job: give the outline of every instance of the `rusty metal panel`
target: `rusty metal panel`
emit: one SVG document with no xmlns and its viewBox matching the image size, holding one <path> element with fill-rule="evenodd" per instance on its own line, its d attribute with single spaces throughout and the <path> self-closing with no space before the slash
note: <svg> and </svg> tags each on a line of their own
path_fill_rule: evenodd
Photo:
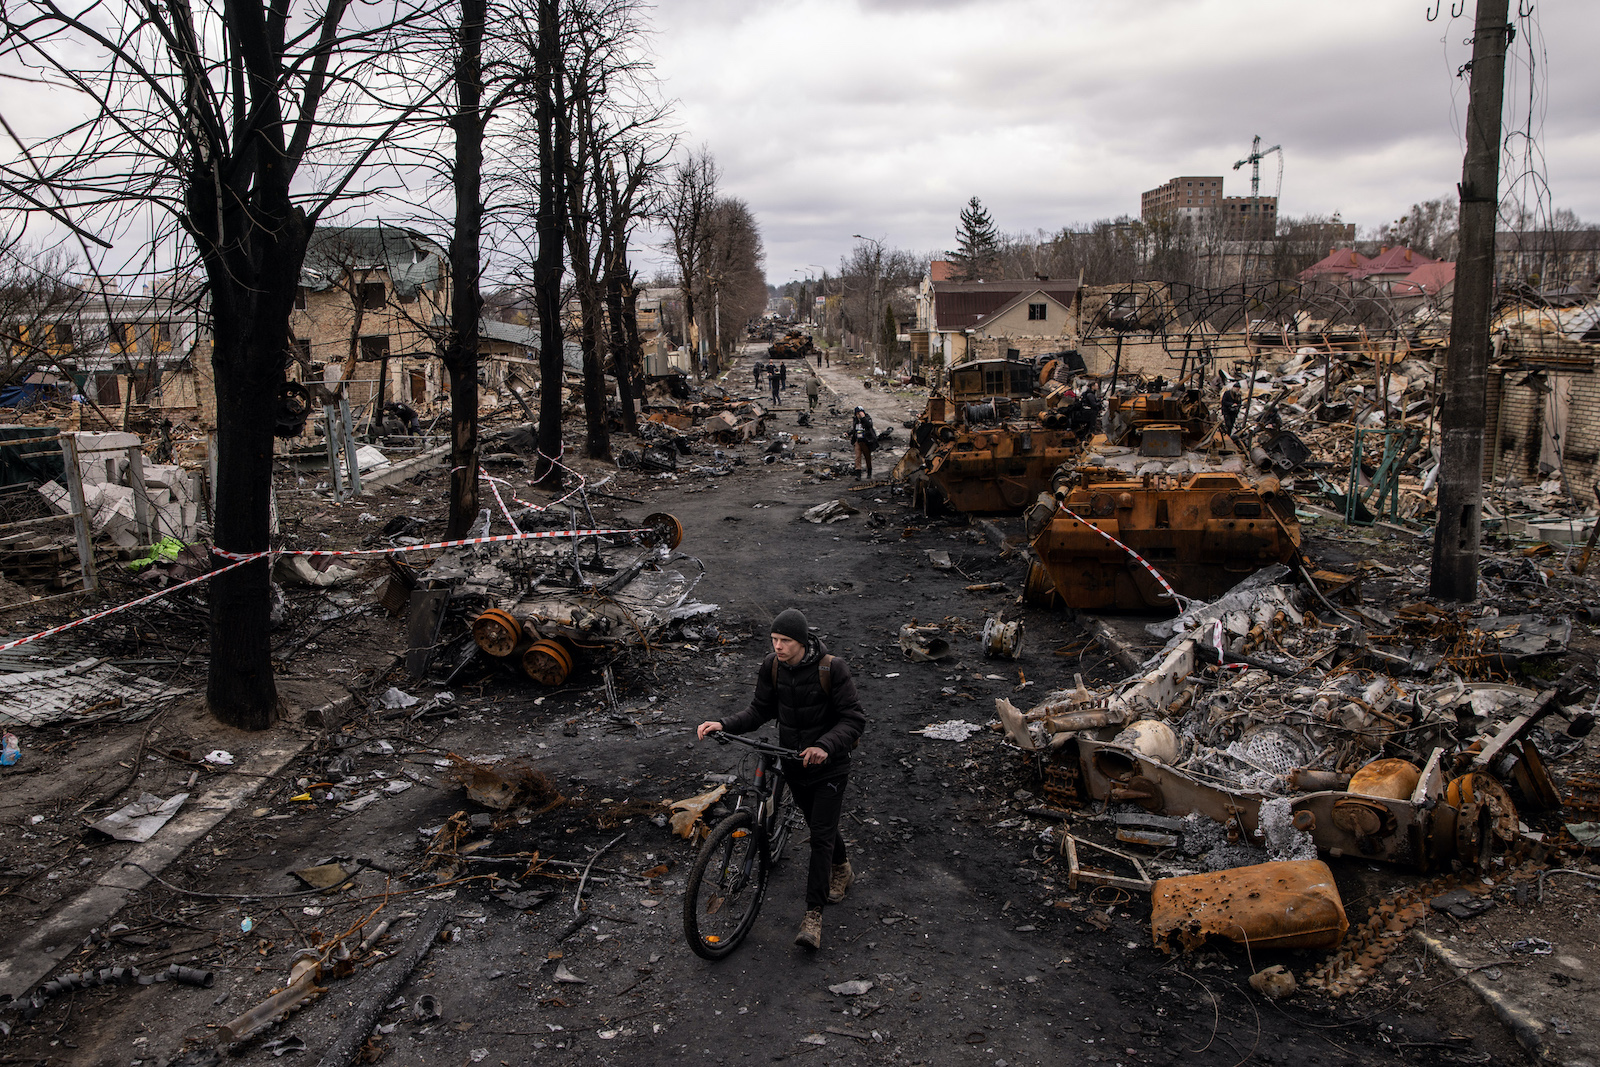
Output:
<svg viewBox="0 0 1600 1067">
<path fill-rule="evenodd" d="M 1157 880 L 1152 890 L 1152 937 L 1157 946 L 1168 952 L 1199 948 L 1211 937 L 1249 944 L 1253 948 L 1335 948 L 1341 943 L 1349 925 L 1331 871 L 1319 860 L 1305 860 L 1268 863 L 1209 873 Z"/>
<path fill-rule="evenodd" d="M 1083 610 L 1146 610 L 1173 606 L 1147 569 L 1099 533 L 1109 534 L 1138 553 L 1184 596 L 1208 600 L 1224 594 L 1242 578 L 1264 566 L 1293 559 L 1300 537 L 1293 507 L 1273 480 L 1257 483 L 1236 474 L 1211 472 L 1183 477 L 1161 475 L 1134 479 L 1099 480 L 1080 470 L 1079 482 L 1062 496 L 1063 507 L 1039 533 L 1033 545 L 1067 607 Z"/>
</svg>

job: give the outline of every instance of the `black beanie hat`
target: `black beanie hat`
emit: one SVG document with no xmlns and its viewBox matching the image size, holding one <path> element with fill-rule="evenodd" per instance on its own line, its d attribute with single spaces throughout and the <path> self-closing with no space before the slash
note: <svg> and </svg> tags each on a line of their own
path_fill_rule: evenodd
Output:
<svg viewBox="0 0 1600 1067">
<path fill-rule="evenodd" d="M 786 636 L 802 644 L 806 644 L 809 636 L 809 627 L 806 618 L 798 609 L 790 608 L 783 611 L 773 620 L 770 632 Z"/>
</svg>

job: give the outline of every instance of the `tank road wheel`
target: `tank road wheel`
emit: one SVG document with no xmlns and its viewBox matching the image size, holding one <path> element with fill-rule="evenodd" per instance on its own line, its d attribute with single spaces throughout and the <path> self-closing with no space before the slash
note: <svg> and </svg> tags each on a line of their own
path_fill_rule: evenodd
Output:
<svg viewBox="0 0 1600 1067">
<path fill-rule="evenodd" d="M 682 542 L 684 533 L 681 523 L 672 515 L 665 513 L 655 513 L 646 517 L 642 524 L 646 531 L 641 538 L 645 544 L 652 546 L 665 545 L 670 549 L 675 549 Z"/>
</svg>

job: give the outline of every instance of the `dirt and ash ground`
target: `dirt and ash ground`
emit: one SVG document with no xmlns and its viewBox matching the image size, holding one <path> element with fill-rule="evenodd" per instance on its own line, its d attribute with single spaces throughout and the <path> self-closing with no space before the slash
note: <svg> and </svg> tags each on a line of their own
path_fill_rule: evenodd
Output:
<svg viewBox="0 0 1600 1067">
<path fill-rule="evenodd" d="M 366 1055 L 387 1064 L 754 1062 L 985 1064 L 1516 1063 L 1522 1052 L 1456 976 L 1407 940 L 1360 994 L 1337 1001 L 1304 995 L 1270 1002 L 1245 985 L 1251 970 L 1277 961 L 1304 973 L 1320 955 L 1217 949 L 1171 958 L 1151 946 L 1148 899 L 1109 889 L 1068 891 L 1061 856 L 1041 841 L 1052 822 L 1028 815 L 1041 787 L 1031 765 L 992 728 L 955 743 L 912 732 L 950 718 L 988 724 L 1000 695 L 1022 704 L 1081 675 L 1093 686 L 1125 675 L 1071 620 L 1017 604 L 1025 566 L 976 526 L 923 518 L 887 485 L 832 476 L 828 461 L 762 465 L 763 441 L 729 451 L 748 460 L 727 477 L 621 472 L 593 502 L 602 523 L 672 512 L 707 574 L 693 595 L 721 609 L 668 642 L 612 661 L 617 705 L 608 706 L 594 661 L 555 691 L 497 674 L 410 686 L 402 674 L 406 624 L 375 606 L 370 580 L 332 590 L 292 590 L 277 646 L 280 691 L 296 711 L 266 735 L 219 728 L 192 696 L 145 720 L 24 731 L 24 761 L 0 774 L 1 897 L 8 935 L 24 932 L 122 863 L 131 849 L 85 828 L 143 791 L 166 796 L 239 772 L 203 763 L 205 753 L 226 749 L 240 766 L 267 745 L 304 741 L 304 749 L 215 830 L 182 855 L 56 973 L 133 964 L 149 975 L 175 962 L 215 972 L 211 989 L 174 984 L 94 988 L 59 996 L 0 1042 L 0 1063 L 105 1065 L 215 1062 L 214 1030 L 285 984 L 293 955 L 366 922 L 393 921 L 386 938 L 324 979 L 326 994 L 223 1056 L 245 1064 L 321 1056 L 414 929 L 436 908 L 448 909 L 444 933 L 380 1015 Z M 774 613 L 794 604 L 853 669 L 872 724 L 856 756 L 845 830 L 859 877 L 846 902 L 825 912 L 823 950 L 812 955 L 790 943 L 803 909 L 801 864 L 785 861 L 754 935 L 730 961 L 707 965 L 684 948 L 678 900 L 695 848 L 660 825 L 661 802 L 696 795 L 739 766 L 736 753 L 692 741 L 692 725 L 745 703 Z M 1542 906 L 1532 893 L 1465 922 L 1435 914 L 1426 926 L 1561 1028 L 1584 1032 L 1593 1016 L 1599 900 L 1589 879 L 1552 878 Z M 283 498 L 288 541 L 314 546 L 361 542 L 400 514 L 424 520 L 423 540 L 442 532 L 443 469 L 339 507 L 307 494 Z M 171 686 L 202 687 L 206 618 L 201 601 L 176 597 L 73 641 L 133 661 Z M 451 776 L 447 755 L 526 757 L 565 799 L 547 810 L 476 820 L 443 863 L 428 853 L 454 815 L 481 813 Z M 838 363 L 822 372 L 833 396 L 813 428 L 797 427 L 800 374 L 772 427 L 803 435 L 798 451 L 844 453 L 848 409 L 863 401 L 881 426 L 900 426 L 922 398 L 861 387 L 860 368 Z M 1351 920 L 1416 878 L 1405 871 L 1334 861 Z M 1338 536 L 1328 550 L 1384 563 L 1399 591 L 1419 559 L 1416 545 Z M 960 654 L 950 663 L 907 663 L 895 636 L 908 621 L 943 626 Z M 985 618 L 1001 612 L 1026 624 L 1025 652 L 1016 662 L 983 659 L 977 638 Z M 327 784 L 377 775 L 396 789 L 353 813 Z M 359 871 L 326 893 L 311 892 L 289 872 L 333 861 Z M 423 712 L 384 709 L 375 697 L 393 685 L 426 699 L 447 687 L 456 699 Z M 814 526 L 800 512 L 835 497 L 862 510 L 846 522 Z M 307 721 L 305 711 L 351 693 L 358 701 L 334 726 Z M 597 861 L 579 923 L 572 909 L 579 867 L 621 835 Z M 494 857 L 534 852 L 567 865 L 534 872 Z M 23 610 L 7 618 L 13 635 L 49 620 Z M 930 566 L 931 549 L 948 551 L 952 570 Z M 830 992 L 845 982 L 870 983 L 860 994 Z M 1588 638 L 1574 650 L 1593 669 Z"/>
</svg>

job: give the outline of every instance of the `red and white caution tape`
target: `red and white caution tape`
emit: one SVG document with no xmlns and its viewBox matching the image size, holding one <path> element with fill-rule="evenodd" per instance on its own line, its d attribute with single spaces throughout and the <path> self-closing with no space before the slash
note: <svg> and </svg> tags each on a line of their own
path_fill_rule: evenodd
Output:
<svg viewBox="0 0 1600 1067">
<path fill-rule="evenodd" d="M 1226 661 L 1227 651 L 1225 645 L 1223 624 L 1220 619 L 1212 619 L 1213 637 L 1212 643 L 1216 651 L 1218 659 L 1218 665 L 1220 669 L 1249 669 L 1250 665 L 1246 663 L 1236 662 L 1230 662 Z"/>
<path fill-rule="evenodd" d="M 205 582 L 219 575 L 262 557 L 267 553 L 255 553 L 228 565 L 131 601 L 1 645 L 0 653 L 98 620 L 161 598 L 179 590 Z"/>
</svg>

